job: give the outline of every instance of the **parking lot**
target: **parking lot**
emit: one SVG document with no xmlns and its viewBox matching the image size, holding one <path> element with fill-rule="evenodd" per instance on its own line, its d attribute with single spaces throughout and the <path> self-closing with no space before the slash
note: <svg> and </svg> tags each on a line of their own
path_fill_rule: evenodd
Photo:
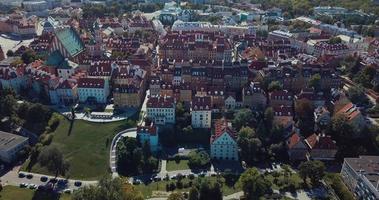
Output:
<svg viewBox="0 0 379 200">
<path fill-rule="evenodd" d="M 74 190 L 87 185 L 96 184 L 96 181 L 82 181 L 60 178 L 56 178 L 52 176 L 48 176 L 39 174 L 24 172 L 18 172 L 18 168 L 16 167 L 1 177 L 1 181 L 3 185 L 11 185 L 18 186 L 22 188 L 37 189 L 37 188 L 42 189 L 53 189 L 58 192 L 70 193 Z"/>
</svg>

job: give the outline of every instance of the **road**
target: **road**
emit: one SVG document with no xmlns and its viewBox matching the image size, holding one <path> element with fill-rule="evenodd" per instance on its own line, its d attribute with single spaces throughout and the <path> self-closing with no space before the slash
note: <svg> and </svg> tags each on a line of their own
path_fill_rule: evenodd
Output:
<svg viewBox="0 0 379 200">
<path fill-rule="evenodd" d="M 116 162 L 116 149 L 118 141 L 123 137 L 136 137 L 136 128 L 131 128 L 126 130 L 125 130 L 118 133 L 116 135 L 113 139 L 111 144 L 110 151 L 110 168 L 112 172 L 112 177 L 118 177 Z"/>
<path fill-rule="evenodd" d="M 21 178 L 19 176 L 19 172 L 20 166 L 16 166 L 10 171 L 3 175 L 0 179 L 2 184 L 4 185 L 8 185 L 19 186 L 21 183 L 34 184 L 38 186 L 41 185 L 46 185 L 47 183 L 48 182 L 43 182 L 40 180 L 42 176 L 45 176 L 49 178 L 49 180 L 55 176 L 49 176 L 41 174 L 25 172 L 21 171 L 20 172 L 25 174 L 26 175 L 32 174 L 34 176 L 30 179 L 26 178 L 27 177 Z M 63 190 L 66 189 L 74 190 L 80 188 L 74 185 L 74 183 L 79 180 L 69 179 L 68 180 L 68 184 L 66 185 L 60 186 L 62 185 L 57 185 L 58 192 Z M 97 184 L 97 181 L 79 181 L 82 182 L 82 186 L 86 186 L 90 185 Z M 65 179 L 63 178 L 59 178 L 58 176 L 58 179 Z"/>
</svg>

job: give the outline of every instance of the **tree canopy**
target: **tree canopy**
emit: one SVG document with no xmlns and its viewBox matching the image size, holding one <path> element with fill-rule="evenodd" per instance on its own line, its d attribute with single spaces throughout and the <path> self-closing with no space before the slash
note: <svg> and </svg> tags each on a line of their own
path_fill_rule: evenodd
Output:
<svg viewBox="0 0 379 200">
<path fill-rule="evenodd" d="M 245 198 L 248 199 L 253 200 L 257 200 L 261 197 L 269 192 L 271 187 L 270 183 L 263 175 L 259 174 L 259 171 L 255 168 L 249 168 L 243 173 L 241 175 L 239 179 L 239 183 L 241 186 L 244 193 Z"/>
</svg>

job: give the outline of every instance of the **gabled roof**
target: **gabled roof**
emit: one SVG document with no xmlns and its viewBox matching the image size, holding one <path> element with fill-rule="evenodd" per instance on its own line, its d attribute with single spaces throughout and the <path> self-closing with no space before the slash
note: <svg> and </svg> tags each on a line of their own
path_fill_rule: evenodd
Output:
<svg viewBox="0 0 379 200">
<path fill-rule="evenodd" d="M 287 140 L 287 145 L 288 149 L 298 148 L 300 148 L 298 147 L 303 148 L 307 146 L 305 145 L 303 140 L 299 134 L 295 133 Z"/>
<path fill-rule="evenodd" d="M 308 145 L 310 149 L 315 149 L 332 150 L 337 150 L 337 147 L 335 143 L 331 138 L 330 136 L 320 135 L 313 134 L 307 138 L 305 140 Z"/>
<path fill-rule="evenodd" d="M 56 50 L 57 51 L 55 51 L 51 53 L 50 54 L 47 59 L 45 63 L 46 65 L 53 66 L 58 66 L 63 62 L 65 58 L 63 56 L 60 52 Z"/>
<path fill-rule="evenodd" d="M 226 133 L 234 140 L 236 140 L 236 133 L 234 129 L 232 128 L 231 123 L 224 118 L 216 120 L 216 121 L 214 125 L 215 129 L 214 135 L 211 136 L 210 141 L 212 143 L 215 141 L 225 133 Z"/>
<path fill-rule="evenodd" d="M 85 47 L 79 36 L 76 31 L 72 28 L 63 28 L 56 31 L 56 36 L 63 46 L 67 51 L 70 55 L 72 57 L 76 56 L 77 55 L 83 51 Z"/>
</svg>

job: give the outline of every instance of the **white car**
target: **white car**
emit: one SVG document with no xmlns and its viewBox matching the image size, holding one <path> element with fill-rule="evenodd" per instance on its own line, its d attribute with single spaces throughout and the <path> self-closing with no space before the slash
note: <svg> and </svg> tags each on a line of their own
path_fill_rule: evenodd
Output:
<svg viewBox="0 0 379 200">
<path fill-rule="evenodd" d="M 29 189 L 36 189 L 37 187 L 38 186 L 34 184 L 30 184 L 29 187 Z"/>
<path fill-rule="evenodd" d="M 28 185 L 27 183 L 21 183 L 20 186 L 21 188 L 25 188 L 29 186 Z"/>
<path fill-rule="evenodd" d="M 66 189 L 62 191 L 65 193 L 70 194 L 71 193 L 71 189 Z"/>
</svg>

